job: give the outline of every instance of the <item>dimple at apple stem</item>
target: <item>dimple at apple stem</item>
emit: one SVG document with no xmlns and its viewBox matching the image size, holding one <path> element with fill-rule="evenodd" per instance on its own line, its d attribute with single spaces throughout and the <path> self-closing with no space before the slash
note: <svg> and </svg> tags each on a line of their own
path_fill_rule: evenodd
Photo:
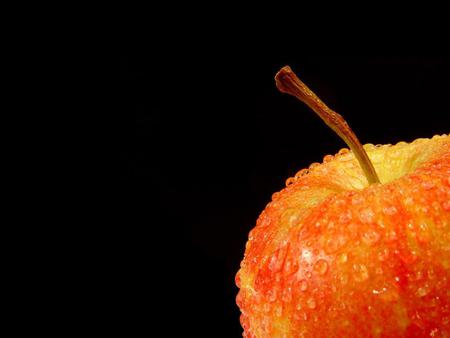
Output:
<svg viewBox="0 0 450 338">
<path fill-rule="evenodd" d="M 289 66 L 285 66 L 276 74 L 275 78 L 277 87 L 280 91 L 291 95 L 303 102 L 308 106 L 346 143 L 353 152 L 361 167 L 366 177 L 369 184 L 380 183 L 378 176 L 370 159 L 356 136 L 343 117 L 339 114 L 332 110 L 313 93 L 294 73 Z"/>
</svg>

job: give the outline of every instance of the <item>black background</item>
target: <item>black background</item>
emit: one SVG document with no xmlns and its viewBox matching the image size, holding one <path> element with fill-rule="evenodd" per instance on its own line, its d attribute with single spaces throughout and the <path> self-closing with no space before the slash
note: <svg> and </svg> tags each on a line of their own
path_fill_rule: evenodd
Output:
<svg viewBox="0 0 450 338">
<path fill-rule="evenodd" d="M 130 42 L 123 44 L 117 66 L 117 94 L 112 99 L 116 112 L 109 117 L 114 123 L 110 143 L 114 151 L 115 166 L 119 169 L 113 184 L 118 197 L 115 212 L 123 221 L 107 230 L 114 239 L 114 262 L 120 291 L 115 299 L 123 315 L 117 324 L 127 329 L 154 331 L 157 327 L 171 333 L 182 332 L 182 336 L 209 337 L 240 337 L 239 311 L 235 303 L 236 290 L 234 278 L 243 255 L 248 233 L 273 193 L 283 187 L 286 179 L 313 162 L 321 162 L 325 155 L 335 153 L 345 146 L 308 108 L 293 98 L 278 92 L 273 79 L 276 72 L 286 64 L 333 109 L 343 115 L 363 143 L 393 143 L 446 133 L 450 131 L 449 74 L 449 56 L 314 55 L 302 48 L 286 50 L 267 46 L 263 48 L 248 44 L 236 46 L 229 40 L 200 49 L 171 46 L 152 48 L 150 43 Z"/>
</svg>

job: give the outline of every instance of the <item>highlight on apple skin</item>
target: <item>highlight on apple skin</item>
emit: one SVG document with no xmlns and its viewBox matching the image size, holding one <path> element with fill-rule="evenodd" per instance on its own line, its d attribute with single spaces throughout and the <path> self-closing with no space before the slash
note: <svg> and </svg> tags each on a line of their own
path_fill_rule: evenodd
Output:
<svg viewBox="0 0 450 338">
<path fill-rule="evenodd" d="M 410 143 L 402 142 L 395 145 L 366 145 L 362 148 L 375 170 L 379 182 L 370 182 L 353 150 L 343 149 L 335 156 L 327 155 L 321 164 L 314 163 L 286 181 L 286 188 L 272 195 L 272 200 L 261 214 L 249 236 L 241 266 L 236 276 L 236 284 L 240 289 L 237 297 L 244 337 L 450 337 L 450 135 L 438 135 L 428 139 L 421 138 Z"/>
</svg>

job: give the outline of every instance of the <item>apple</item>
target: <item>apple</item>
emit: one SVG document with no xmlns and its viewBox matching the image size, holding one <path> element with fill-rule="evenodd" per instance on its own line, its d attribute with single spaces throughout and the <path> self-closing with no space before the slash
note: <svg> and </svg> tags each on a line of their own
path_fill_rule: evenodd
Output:
<svg viewBox="0 0 450 338">
<path fill-rule="evenodd" d="M 281 91 L 295 96 L 312 108 L 350 146 L 334 156 L 327 155 L 321 164 L 315 163 L 288 179 L 285 188 L 272 196 L 272 200 L 258 218 L 255 228 L 251 230 L 240 269 L 236 276 L 236 284 L 240 288 L 237 298 L 245 337 L 450 337 L 450 135 L 435 136 L 428 139 L 418 139 L 410 143 L 401 142 L 394 145 L 361 145 L 342 117 L 330 109 L 299 80 L 289 67 L 283 67 L 276 77 L 277 86 Z"/>
</svg>

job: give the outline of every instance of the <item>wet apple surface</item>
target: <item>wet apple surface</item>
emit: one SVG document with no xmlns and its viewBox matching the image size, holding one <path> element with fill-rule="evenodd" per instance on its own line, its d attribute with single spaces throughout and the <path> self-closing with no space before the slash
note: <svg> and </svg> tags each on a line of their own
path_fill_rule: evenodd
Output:
<svg viewBox="0 0 450 338">
<path fill-rule="evenodd" d="M 272 200 L 259 217 L 255 227 L 250 233 L 241 267 L 236 276 L 236 283 L 240 289 L 237 298 L 237 303 L 242 312 L 241 319 L 245 337 L 379 337 L 450 336 L 450 135 L 440 135 L 432 138 L 381 146 L 365 145 L 364 149 L 377 174 L 378 183 L 369 184 L 369 179 L 352 151 L 344 149 L 334 156 L 326 156 L 321 164 L 315 163 L 288 179 L 285 188 L 272 196 Z"/>
</svg>

